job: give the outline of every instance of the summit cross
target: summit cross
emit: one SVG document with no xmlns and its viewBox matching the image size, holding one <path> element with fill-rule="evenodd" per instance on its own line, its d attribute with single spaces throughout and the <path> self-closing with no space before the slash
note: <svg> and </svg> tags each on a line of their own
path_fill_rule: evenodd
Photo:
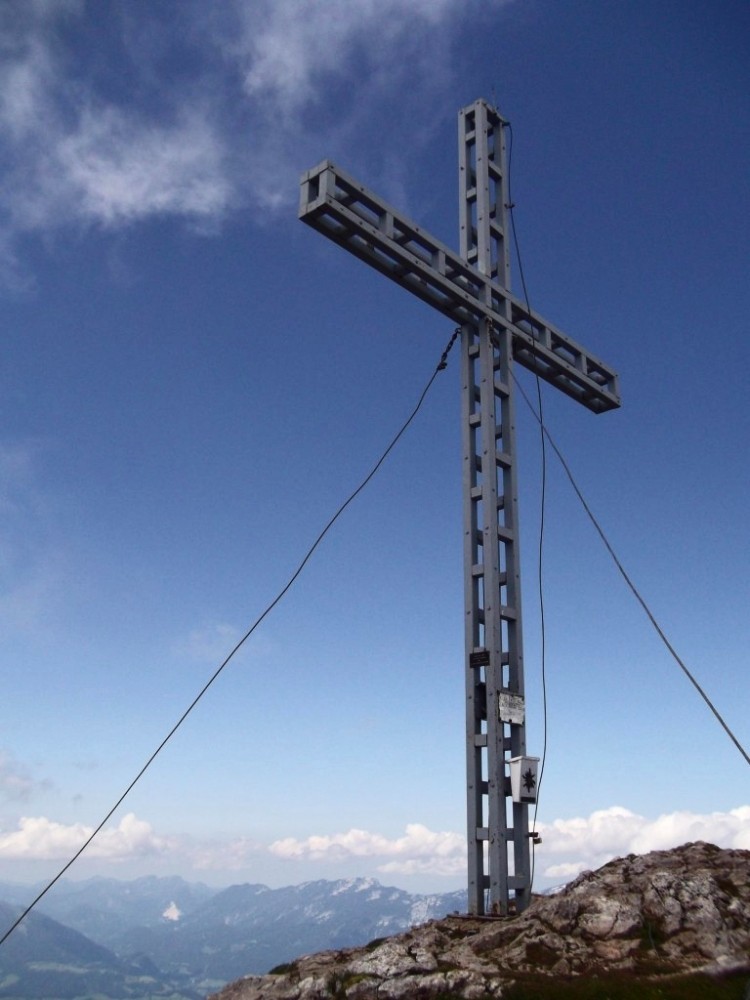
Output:
<svg viewBox="0 0 750 1000">
<path fill-rule="evenodd" d="M 503 117 L 488 103 L 480 99 L 459 112 L 460 256 L 327 160 L 302 175 L 299 218 L 446 315 L 461 327 L 461 348 L 464 553 L 468 907 L 471 914 L 503 915 L 524 910 L 530 901 L 531 883 L 529 805 L 536 802 L 538 758 L 527 756 L 526 747 L 513 373 L 515 361 L 597 414 L 620 406 L 617 376 L 614 371 L 511 294 L 508 185 Z"/>
</svg>

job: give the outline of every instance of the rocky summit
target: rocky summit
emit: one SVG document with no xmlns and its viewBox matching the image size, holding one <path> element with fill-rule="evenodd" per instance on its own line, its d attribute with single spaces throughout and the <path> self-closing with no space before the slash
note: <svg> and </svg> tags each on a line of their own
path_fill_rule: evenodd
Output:
<svg viewBox="0 0 750 1000">
<path fill-rule="evenodd" d="M 617 977 L 617 982 L 660 983 L 659 997 L 665 984 L 698 974 L 726 982 L 729 978 L 739 991 L 730 995 L 750 996 L 750 926 L 750 851 L 720 849 L 708 843 L 691 843 L 680 848 L 614 860 L 595 872 L 585 872 L 556 895 L 535 897 L 525 913 L 507 918 L 474 918 L 455 915 L 361 947 L 306 956 L 262 976 L 247 977 L 224 988 L 212 1000 L 310 1000 L 335 997 L 356 1000 L 418 998 L 430 1000 L 559 996 L 537 988 L 547 982 L 561 988 L 604 977 Z M 695 994 L 669 992 L 668 996 L 709 996 L 703 988 Z M 647 996 L 640 987 L 634 995 Z"/>
</svg>

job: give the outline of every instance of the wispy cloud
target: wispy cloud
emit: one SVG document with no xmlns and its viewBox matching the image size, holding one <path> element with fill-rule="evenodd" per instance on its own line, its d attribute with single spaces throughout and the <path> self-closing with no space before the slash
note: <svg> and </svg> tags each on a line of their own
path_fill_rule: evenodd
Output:
<svg viewBox="0 0 750 1000">
<path fill-rule="evenodd" d="M 396 67 L 405 47 L 419 51 L 425 32 L 437 27 L 467 6 L 451 0 L 329 0 L 266 0 L 260 3 L 241 5 L 242 34 L 230 49 L 243 67 L 244 89 L 248 95 L 271 101 L 275 110 L 289 115 L 318 100 L 323 85 L 333 77 L 342 77 L 354 73 L 364 79 L 369 73 L 382 74 L 386 67 Z"/>
<path fill-rule="evenodd" d="M 42 612 L 49 612 L 51 600 L 56 593 L 60 580 L 60 553 L 49 539 L 52 517 L 48 503 L 37 481 L 38 447 L 20 442 L 9 444 L 0 442 L 0 620 L 0 626 L 6 634 L 15 630 L 28 631 L 36 625 Z"/>
<path fill-rule="evenodd" d="M 247 626 L 242 630 L 223 621 L 210 621 L 190 630 L 187 635 L 173 643 L 172 649 L 173 655 L 209 666 L 219 666 L 237 645 L 243 636 Z M 257 661 L 274 653 L 276 649 L 275 642 L 266 635 L 255 632 L 250 641 L 244 644 L 236 655 L 236 660 L 251 658 Z"/>
<path fill-rule="evenodd" d="M 29 232 L 74 222 L 121 225 L 155 215 L 172 214 L 190 217 L 220 216 L 226 209 L 232 191 L 223 169 L 223 144 L 212 126 L 209 110 L 188 102 L 174 104 L 171 115 L 155 114 L 130 99 L 117 104 L 100 92 L 93 74 L 86 84 L 70 70 L 72 54 L 63 34 L 71 19 L 84 16 L 83 5 L 31 5 L 31 11 L 40 10 L 39 16 L 22 16 L 23 5 L 9 3 L 18 16 L 5 16 L 0 24 L 1 38 L 6 55 L 0 74 L 0 126 L 3 135 L 4 211 L 11 229 Z"/>
<path fill-rule="evenodd" d="M 256 864 L 266 851 L 265 845 L 249 837 L 236 837 L 229 840 L 205 840 L 201 842 L 190 839 L 184 842 L 181 849 L 189 863 L 196 871 L 242 871 L 252 864 Z"/>
<path fill-rule="evenodd" d="M 10 801 L 25 801 L 29 799 L 37 786 L 37 782 L 32 777 L 31 773 L 27 767 L 16 759 L 9 750 L 0 747 L 0 796 Z"/>
<path fill-rule="evenodd" d="M 63 205 L 71 206 L 84 218 L 112 226 L 162 214 L 182 215 L 196 218 L 222 216 L 231 199 L 231 186 L 222 168 L 222 142 L 204 116 L 197 112 L 186 113 L 168 127 L 148 124 L 113 108 L 102 107 L 98 109 L 88 108 L 81 114 L 76 131 L 60 138 L 51 167 L 62 180 L 58 187 L 48 185 L 47 191 L 57 204 L 48 206 L 62 213 Z"/>
<path fill-rule="evenodd" d="M 223 622 L 213 622 L 206 625 L 190 630 L 187 636 L 174 644 L 173 650 L 176 655 L 185 657 L 198 662 L 217 665 L 222 662 L 229 653 L 236 645 L 241 637 L 240 631 L 233 626 Z"/>
<path fill-rule="evenodd" d="M 0 625 L 7 634 L 12 632 L 31 633 L 43 618 L 48 618 L 50 609 L 58 599 L 63 580 L 63 576 L 56 562 L 54 554 L 35 553 L 33 557 L 34 561 L 16 572 L 0 587 Z"/>
<path fill-rule="evenodd" d="M 269 846 L 269 851 L 277 857 L 292 860 L 327 861 L 354 858 L 390 858 L 377 866 L 377 871 L 406 874 L 429 873 L 446 875 L 460 873 L 465 867 L 466 850 L 464 837 L 458 833 L 430 831 L 424 824 L 408 824 L 402 837 L 391 839 L 380 834 L 358 829 L 331 835 L 314 835 L 302 840 L 287 838 L 276 841 Z"/>
<path fill-rule="evenodd" d="M 15 238 L 23 234 L 48 232 L 69 225 L 94 225 L 112 229 L 157 216 L 181 217 L 200 229 L 211 228 L 237 206 L 255 204 L 267 209 L 296 199 L 296 177 L 308 154 L 320 159 L 319 138 L 326 135 L 326 155 L 336 155 L 343 144 L 356 150 L 358 130 L 367 129 L 379 100 L 397 98 L 404 111 L 393 128 L 409 128 L 412 143 L 432 127 L 419 109 L 451 78 L 452 27 L 478 3 L 455 0 L 233 0 L 218 6 L 185 0 L 177 16 L 167 5 L 155 4 L 135 13 L 122 6 L 101 11 L 76 0 L 52 4 L 7 0 L 0 9 L 0 192 L 0 262 L 7 285 L 24 283 Z M 384 174 L 394 173 L 392 164 L 382 163 Z M 512 0 L 494 0 L 497 7 Z"/>
</svg>

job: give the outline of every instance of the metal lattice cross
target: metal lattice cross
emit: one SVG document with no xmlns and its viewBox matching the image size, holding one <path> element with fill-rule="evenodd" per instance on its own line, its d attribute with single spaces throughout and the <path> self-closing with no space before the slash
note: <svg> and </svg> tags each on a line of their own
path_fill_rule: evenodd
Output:
<svg viewBox="0 0 750 1000">
<path fill-rule="evenodd" d="M 531 886 L 528 808 L 536 799 L 537 759 L 526 755 L 525 714 L 512 365 L 517 362 L 597 414 L 620 406 L 617 377 L 613 370 L 511 295 L 504 120 L 482 99 L 459 112 L 460 252 L 459 256 L 327 160 L 302 176 L 300 218 L 462 326 L 462 440 L 463 456 L 468 873 L 469 911 L 474 914 L 519 912 L 529 904 Z"/>
</svg>

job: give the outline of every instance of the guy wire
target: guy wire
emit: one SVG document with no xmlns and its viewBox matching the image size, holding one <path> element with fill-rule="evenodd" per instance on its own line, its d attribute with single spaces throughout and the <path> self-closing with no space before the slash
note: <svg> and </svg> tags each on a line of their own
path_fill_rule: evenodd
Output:
<svg viewBox="0 0 750 1000">
<path fill-rule="evenodd" d="M 535 849 L 538 837 L 536 831 L 539 800 L 546 762 L 548 742 L 548 716 L 546 670 L 546 638 L 543 563 L 546 500 L 547 462 L 542 390 L 540 376 L 535 372 L 538 412 L 537 418 L 540 426 L 541 472 L 540 497 L 540 513 L 537 568 L 538 594 L 540 617 L 540 637 L 541 677 L 543 704 L 543 737 L 542 756 L 537 785 L 531 833 L 531 843 L 532 855 L 529 894 L 533 888 L 535 869 Z M 507 182 L 508 202 L 506 206 L 509 216 L 514 247 L 526 308 L 530 314 L 531 308 L 515 221 L 514 210 L 515 206 L 511 195 L 511 171 L 513 144 L 513 131 L 510 121 L 504 121 L 503 125 L 507 128 L 509 136 L 508 151 Z"/>
<path fill-rule="evenodd" d="M 0 947 L 48 892 L 85 851 L 109 820 L 232 659 L 266 617 L 283 598 L 295 582 L 325 536 L 345 510 L 373 478 L 418 413 L 437 375 L 447 367 L 448 356 L 461 330 L 455 329 L 445 348 L 435 369 L 421 393 L 412 411 L 365 478 L 339 507 L 318 535 L 287 582 L 225 658 L 135 776 L 103 818 L 81 846 L 23 911 L 0 938 Z"/>
</svg>

